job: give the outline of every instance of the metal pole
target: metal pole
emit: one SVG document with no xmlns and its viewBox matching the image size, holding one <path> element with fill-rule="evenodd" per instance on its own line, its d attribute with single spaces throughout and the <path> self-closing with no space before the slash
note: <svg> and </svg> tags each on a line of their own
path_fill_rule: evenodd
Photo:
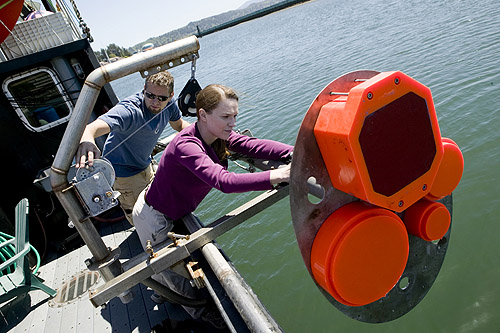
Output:
<svg viewBox="0 0 500 333">
<path fill-rule="evenodd" d="M 232 265 L 230 265 L 226 259 L 213 243 L 209 243 L 200 248 L 202 253 L 236 308 L 245 322 L 250 331 L 255 332 L 281 332 L 281 329 L 260 301 L 251 288 Z M 193 215 L 189 215 L 183 218 L 183 222 L 191 233 L 203 227 L 200 223 Z"/>
<path fill-rule="evenodd" d="M 227 261 L 213 243 L 209 243 L 202 247 L 201 251 L 238 311 L 247 325 L 251 332 L 282 332 L 282 330 L 262 304 L 251 288 L 240 275 Z"/>
<path fill-rule="evenodd" d="M 168 268 L 183 259 L 189 256 L 191 253 L 210 242 L 231 229 L 288 195 L 288 186 L 266 192 L 215 221 L 208 226 L 200 229 L 190 235 L 189 240 L 183 240 L 181 246 L 171 247 L 171 240 L 153 246 L 154 257 L 152 259 L 148 253 L 144 252 L 130 259 L 123 264 L 124 272 L 118 276 L 107 282 L 90 293 L 90 300 L 96 306 L 102 305 L 114 297 L 141 282 L 147 278 Z"/>
<path fill-rule="evenodd" d="M 199 44 L 196 37 L 192 36 L 128 58 L 95 69 L 87 78 L 81 92 L 74 109 L 51 168 L 50 177 L 51 186 L 54 192 L 92 254 L 93 258 L 105 280 L 108 281 L 119 275 L 122 271 L 121 265 L 118 260 L 112 260 L 113 256 L 109 248 L 105 245 L 90 219 L 83 209 L 73 190 L 71 190 L 67 180 L 68 171 L 78 147 L 79 142 L 101 89 L 108 82 L 139 71 L 150 72 L 164 70 L 190 61 L 189 57 L 197 53 L 199 49 Z M 123 294 L 122 301 L 127 302 L 131 299 Z"/>
</svg>

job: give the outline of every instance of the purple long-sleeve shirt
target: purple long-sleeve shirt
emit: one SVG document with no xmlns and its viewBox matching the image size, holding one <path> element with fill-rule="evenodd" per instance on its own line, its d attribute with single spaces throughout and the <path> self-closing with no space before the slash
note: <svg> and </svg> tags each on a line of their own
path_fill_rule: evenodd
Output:
<svg viewBox="0 0 500 333">
<path fill-rule="evenodd" d="M 146 200 L 154 208 L 174 220 L 178 219 L 189 213 L 193 212 L 210 190 L 214 188 L 226 193 L 242 192 L 271 189 L 270 178 L 270 171 L 240 174 L 227 171 L 228 161 L 221 162 L 216 155 L 214 150 L 203 141 L 195 122 L 180 132 L 169 144 L 160 161 L 155 177 L 146 194 Z M 286 157 L 293 150 L 292 146 L 269 140 L 263 140 L 242 135 L 232 132 L 226 143 L 229 150 L 257 158 L 276 160 Z"/>
</svg>

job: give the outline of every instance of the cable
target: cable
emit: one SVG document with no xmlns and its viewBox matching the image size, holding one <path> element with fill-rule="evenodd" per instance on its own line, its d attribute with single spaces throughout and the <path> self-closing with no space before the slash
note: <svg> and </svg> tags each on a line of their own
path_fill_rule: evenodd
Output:
<svg viewBox="0 0 500 333">
<path fill-rule="evenodd" d="M 4 262 L 6 261 L 15 255 L 15 247 L 11 244 L 1 248 L 0 251 L 0 261 Z M 30 244 L 30 248 L 34 253 L 36 257 L 37 261 L 37 263 L 33 271 L 34 276 L 37 273 L 40 266 L 40 256 L 37 250 Z M 0 233 L 0 242 L 3 243 L 3 242 L 14 238 L 14 237 L 8 234 L 1 232 Z M 11 268 L 13 265 L 15 269 L 15 263 L 5 269 L 9 272 L 7 274 L 11 273 Z M 4 273 L 0 272 L 0 276 L 4 275 L 2 274 Z M 8 249 L 5 252 L 4 249 Z"/>
<path fill-rule="evenodd" d="M 143 124 L 128 136 L 118 144 L 105 154 L 102 157 L 104 158 L 116 149 L 131 137 L 134 135 L 145 126 L 151 122 L 153 120 L 160 115 L 172 105 L 176 102 L 178 98 L 172 98 L 172 100 L 158 113 L 153 116 L 153 117 Z M 144 107 L 144 103 L 143 102 L 142 108 Z M 144 112 L 144 109 L 141 110 Z"/>
</svg>

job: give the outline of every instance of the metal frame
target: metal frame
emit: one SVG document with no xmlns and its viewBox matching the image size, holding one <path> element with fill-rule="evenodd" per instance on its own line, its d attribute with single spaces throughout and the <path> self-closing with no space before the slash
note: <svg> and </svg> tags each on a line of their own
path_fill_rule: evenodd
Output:
<svg viewBox="0 0 500 333">
<path fill-rule="evenodd" d="M 153 72 L 161 69 L 164 64 L 182 64 L 176 59 L 188 59 L 194 55 L 198 56 L 199 43 L 196 37 L 192 36 L 163 46 L 95 69 L 87 78 L 77 101 L 51 168 L 50 175 L 50 182 L 53 190 L 93 256 L 92 261 L 98 264 L 110 257 L 110 250 L 104 243 L 89 217 L 81 205 L 74 190 L 67 190 L 69 186 L 67 176 L 71 164 L 78 147 L 80 139 L 88 122 L 93 108 L 100 92 L 106 83 L 133 73 L 143 71 Z M 120 261 L 116 260 L 110 264 L 106 265 L 99 270 L 106 282 L 123 273 Z M 126 290 L 120 297 L 123 303 L 128 303 L 132 298 L 132 294 Z"/>
<path fill-rule="evenodd" d="M 190 235 L 189 240 L 180 241 L 181 246 L 173 247 L 170 240 L 157 245 L 153 249 L 155 254 L 154 258 L 150 258 L 150 255 L 146 253 L 141 254 L 123 263 L 124 273 L 108 281 L 103 285 L 91 292 L 90 297 L 91 302 L 96 306 L 102 305 L 106 303 L 114 297 L 127 290 L 154 274 L 158 273 L 168 268 L 178 262 L 188 257 L 191 253 L 216 239 L 216 238 L 247 220 L 288 195 L 288 185 L 277 189 L 266 192 L 216 220 L 205 227 L 199 229 Z"/>
</svg>

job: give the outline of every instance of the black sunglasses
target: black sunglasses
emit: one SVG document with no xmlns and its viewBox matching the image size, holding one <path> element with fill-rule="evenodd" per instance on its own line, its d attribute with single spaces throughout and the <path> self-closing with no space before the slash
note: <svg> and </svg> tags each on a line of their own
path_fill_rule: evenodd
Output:
<svg viewBox="0 0 500 333">
<path fill-rule="evenodd" d="M 163 102 L 168 100 L 169 98 L 169 96 L 162 96 L 153 94 L 147 91 L 144 91 L 144 95 L 148 98 L 154 100 L 154 99 L 158 99 L 158 101 Z"/>
</svg>

